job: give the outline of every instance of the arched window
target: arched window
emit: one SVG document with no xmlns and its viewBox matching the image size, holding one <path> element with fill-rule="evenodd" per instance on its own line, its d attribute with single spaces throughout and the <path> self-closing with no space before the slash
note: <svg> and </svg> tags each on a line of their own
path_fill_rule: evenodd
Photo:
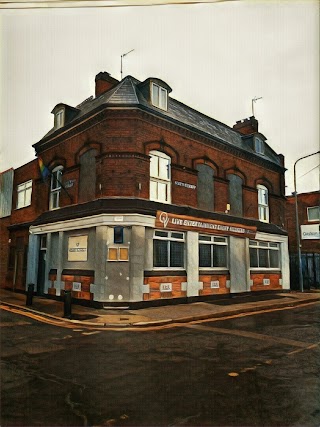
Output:
<svg viewBox="0 0 320 427">
<path fill-rule="evenodd" d="M 63 168 L 62 166 L 57 166 L 52 170 L 51 177 L 50 198 L 50 210 L 56 209 L 60 207 L 60 202 L 61 184 Z"/>
<path fill-rule="evenodd" d="M 257 185 L 258 195 L 258 210 L 259 220 L 265 222 L 269 222 L 269 207 L 268 194 L 268 190 L 265 186 L 261 185 Z"/>
<path fill-rule="evenodd" d="M 165 203 L 171 203 L 171 158 L 167 155 L 165 153 L 153 150 L 149 152 L 150 158 L 150 200 L 158 201 Z"/>
<path fill-rule="evenodd" d="M 80 164 L 79 190 L 79 202 L 84 202 L 95 199 L 96 189 L 96 163 L 97 149 L 90 149 L 81 155 L 79 160 Z"/>
<path fill-rule="evenodd" d="M 233 215 L 242 216 L 243 214 L 243 207 L 242 186 L 243 182 L 241 177 L 237 175 L 233 174 L 228 174 L 227 177 L 229 181 L 229 196 L 230 210 L 230 214 Z"/>
<path fill-rule="evenodd" d="M 198 174 L 197 190 L 198 206 L 201 209 L 210 211 L 214 211 L 214 171 L 209 165 L 203 164 L 198 164 L 196 167 Z"/>
</svg>

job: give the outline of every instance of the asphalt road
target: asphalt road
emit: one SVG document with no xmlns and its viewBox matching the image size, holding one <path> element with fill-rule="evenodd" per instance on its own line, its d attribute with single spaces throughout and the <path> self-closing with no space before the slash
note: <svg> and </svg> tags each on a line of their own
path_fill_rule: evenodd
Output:
<svg viewBox="0 0 320 427">
<path fill-rule="evenodd" d="M 225 320 L 186 324 L 179 327 L 145 331 L 98 331 L 81 328 L 67 329 L 37 322 L 32 319 L 1 310 L 1 426 L 320 426 L 320 354 L 319 347 L 320 303 L 303 307 Z"/>
</svg>

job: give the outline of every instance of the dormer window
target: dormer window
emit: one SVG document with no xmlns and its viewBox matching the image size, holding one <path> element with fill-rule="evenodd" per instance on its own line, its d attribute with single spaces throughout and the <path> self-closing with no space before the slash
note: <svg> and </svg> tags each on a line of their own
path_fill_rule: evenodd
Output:
<svg viewBox="0 0 320 427">
<path fill-rule="evenodd" d="M 55 128 L 60 128 L 64 126 L 64 109 L 59 109 L 55 114 Z"/>
<path fill-rule="evenodd" d="M 259 154 L 264 154 L 264 142 L 259 138 L 255 138 L 254 143 L 255 152 Z"/>
<path fill-rule="evenodd" d="M 152 82 L 151 95 L 151 101 L 153 105 L 161 109 L 166 110 L 167 110 L 167 97 L 168 93 L 166 89 L 162 87 L 157 84 Z"/>
<path fill-rule="evenodd" d="M 68 104 L 58 103 L 51 112 L 54 116 L 54 130 L 56 130 L 62 128 L 67 124 L 68 124 L 77 116 L 80 111 L 78 108 L 76 108 L 66 105 Z"/>
</svg>

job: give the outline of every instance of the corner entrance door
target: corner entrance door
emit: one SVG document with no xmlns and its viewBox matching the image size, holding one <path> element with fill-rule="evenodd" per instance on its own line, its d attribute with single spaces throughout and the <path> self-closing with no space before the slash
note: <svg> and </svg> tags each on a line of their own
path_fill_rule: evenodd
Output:
<svg viewBox="0 0 320 427">
<path fill-rule="evenodd" d="M 39 295 L 43 295 L 44 293 L 45 278 L 46 270 L 46 235 L 43 235 L 42 237 L 41 235 L 40 246 L 38 264 L 37 288 L 37 294 Z"/>
</svg>

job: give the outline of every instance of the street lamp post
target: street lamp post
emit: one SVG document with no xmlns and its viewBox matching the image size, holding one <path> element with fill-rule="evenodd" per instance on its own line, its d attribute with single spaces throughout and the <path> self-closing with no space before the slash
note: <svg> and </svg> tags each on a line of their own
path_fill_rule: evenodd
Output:
<svg viewBox="0 0 320 427">
<path fill-rule="evenodd" d="M 306 158 L 320 153 L 320 150 L 316 152 L 302 157 L 296 160 L 294 164 L 294 187 L 295 205 L 296 227 L 297 249 L 298 258 L 299 280 L 299 287 L 301 291 L 302 293 L 303 291 L 303 281 L 302 268 L 301 249 L 301 245 L 300 230 L 298 214 L 298 200 L 297 196 L 296 179 L 296 164 L 301 160 Z"/>
</svg>

